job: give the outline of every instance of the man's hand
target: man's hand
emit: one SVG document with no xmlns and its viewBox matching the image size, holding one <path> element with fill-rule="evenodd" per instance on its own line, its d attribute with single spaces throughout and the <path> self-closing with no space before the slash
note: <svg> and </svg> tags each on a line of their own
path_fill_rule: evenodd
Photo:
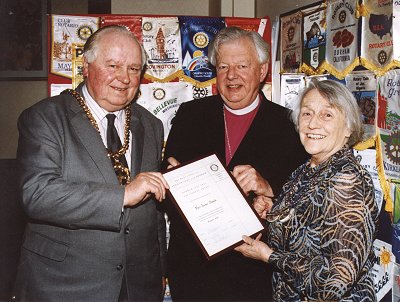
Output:
<svg viewBox="0 0 400 302">
<path fill-rule="evenodd" d="M 133 206 L 147 199 L 150 195 L 154 195 L 155 199 L 159 201 L 165 200 L 166 190 L 170 188 L 161 173 L 157 172 L 144 172 L 135 176 L 135 177 L 125 188 L 124 203 L 124 207 Z"/>
<path fill-rule="evenodd" d="M 254 192 L 258 196 L 263 195 L 261 196 L 272 197 L 274 196 L 272 188 L 266 179 L 263 178 L 252 166 L 248 165 L 239 165 L 233 168 L 232 173 L 239 185 L 247 196 L 248 196 L 250 192 Z"/>
</svg>

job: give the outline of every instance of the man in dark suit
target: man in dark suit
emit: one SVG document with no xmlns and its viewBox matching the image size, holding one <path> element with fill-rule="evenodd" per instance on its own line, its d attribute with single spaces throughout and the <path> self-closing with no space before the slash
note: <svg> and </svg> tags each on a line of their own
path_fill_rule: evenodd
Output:
<svg viewBox="0 0 400 302">
<path fill-rule="evenodd" d="M 163 261 L 165 253 L 165 220 L 158 208 L 158 202 L 164 198 L 167 185 L 159 172 L 163 138 L 163 124 L 147 111 L 132 101 L 137 94 L 145 58 L 144 50 L 131 32 L 121 26 L 109 26 L 99 30 L 90 37 L 84 46 L 84 83 L 75 90 L 68 90 L 58 96 L 41 101 L 22 113 L 18 123 L 20 134 L 17 156 L 21 171 L 21 185 L 24 208 L 29 218 L 25 233 L 15 289 L 16 301 L 161 301 L 163 290 Z"/>
<path fill-rule="evenodd" d="M 268 71 L 269 47 L 257 32 L 250 32 L 229 26 L 218 33 L 209 48 L 209 60 L 216 67 L 219 95 L 182 104 L 178 111 L 168 138 L 163 165 L 164 168 L 195 159 L 213 152 L 226 164 L 251 202 L 257 198 L 267 211 L 272 202 L 271 196 L 278 195 L 285 180 L 297 166 L 305 161 L 307 157 L 292 123 L 288 119 L 288 110 L 267 100 L 259 89 Z M 170 223 L 170 239 L 167 257 L 168 277 L 172 298 L 175 301 L 271 301 L 271 275 L 270 268 L 247 258 L 234 251 L 229 252 L 211 261 L 207 261 L 183 220 L 170 201 L 165 203 Z"/>
</svg>

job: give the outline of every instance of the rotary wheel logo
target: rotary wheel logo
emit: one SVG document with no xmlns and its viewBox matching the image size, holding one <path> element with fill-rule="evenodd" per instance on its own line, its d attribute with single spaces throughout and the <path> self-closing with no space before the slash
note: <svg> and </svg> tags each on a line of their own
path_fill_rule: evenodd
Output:
<svg viewBox="0 0 400 302">
<path fill-rule="evenodd" d="M 85 41 L 93 34 L 93 30 L 90 26 L 86 25 L 81 25 L 77 30 L 77 34 L 80 39 Z"/>
<path fill-rule="evenodd" d="M 295 32 L 295 28 L 292 26 L 290 26 L 287 33 L 288 40 L 291 41 L 293 40 Z"/>
<path fill-rule="evenodd" d="M 193 88 L 193 98 L 196 99 L 202 98 L 207 96 L 207 90 L 206 88 L 194 87 Z"/>
<path fill-rule="evenodd" d="M 389 135 L 389 136 L 386 142 L 386 145 L 385 149 L 387 157 L 394 163 L 396 164 L 400 164 L 400 131 L 396 131 Z"/>
<path fill-rule="evenodd" d="M 378 54 L 378 61 L 380 64 L 384 64 L 387 60 L 387 54 L 386 52 L 382 50 L 382 52 L 381 50 Z"/>
<path fill-rule="evenodd" d="M 204 48 L 208 45 L 209 41 L 207 34 L 203 32 L 197 32 L 193 37 L 193 41 L 194 45 L 198 47 L 199 48 Z"/>
<path fill-rule="evenodd" d="M 165 91 L 163 89 L 159 88 L 157 88 L 153 93 L 154 98 L 158 100 L 162 100 L 165 96 Z"/>
<path fill-rule="evenodd" d="M 149 22 L 145 22 L 143 25 L 143 30 L 148 31 L 152 30 L 152 24 Z"/>
<path fill-rule="evenodd" d="M 346 13 L 343 9 L 339 14 L 338 17 L 338 21 L 339 19 L 340 23 L 344 23 L 346 19 Z"/>
</svg>

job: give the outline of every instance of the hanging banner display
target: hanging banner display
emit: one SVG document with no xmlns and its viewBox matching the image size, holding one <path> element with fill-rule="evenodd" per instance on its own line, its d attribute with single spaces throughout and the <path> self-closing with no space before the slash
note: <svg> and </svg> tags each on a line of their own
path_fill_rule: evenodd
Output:
<svg viewBox="0 0 400 302">
<path fill-rule="evenodd" d="M 302 41 L 302 28 L 303 16 L 301 11 L 300 11 L 288 16 L 282 16 L 280 19 L 280 26 L 281 58 L 281 73 L 294 73 L 298 71 L 301 65 L 302 61 L 303 44 Z"/>
<path fill-rule="evenodd" d="M 192 99 L 192 88 L 188 83 L 182 82 L 172 82 L 168 83 L 156 83 L 142 84 L 140 87 L 141 94 L 137 101 L 137 103 L 145 108 L 163 122 L 164 130 L 164 141 L 166 141 L 173 123 L 173 119 L 181 103 L 189 101 Z"/>
<path fill-rule="evenodd" d="M 361 50 L 361 55 L 360 59 L 361 65 L 370 70 L 374 70 L 377 75 L 383 75 L 388 70 L 394 67 L 395 65 L 393 61 L 393 26 L 393 0 L 363 0 L 363 3 L 359 10 L 362 17 Z"/>
<path fill-rule="evenodd" d="M 398 1 L 393 1 L 393 20 L 397 21 L 396 22 L 392 22 L 393 24 L 393 56 L 394 62 L 396 66 L 400 67 L 400 21 L 399 23 L 400 17 L 400 1 L 396 0 Z"/>
<path fill-rule="evenodd" d="M 387 72 L 384 76 L 380 77 L 378 81 L 378 93 L 377 124 L 379 136 L 377 138 L 377 158 L 379 175 L 386 202 L 386 211 L 393 211 L 394 187 L 390 183 L 400 179 L 400 70 L 392 70 Z"/>
<path fill-rule="evenodd" d="M 188 82 L 187 84 L 189 84 L 192 88 L 192 93 L 193 99 L 198 99 L 203 98 L 209 96 L 218 94 L 215 87 L 214 86 L 216 85 L 211 85 L 203 87 L 199 87 L 191 84 L 191 83 Z"/>
<path fill-rule="evenodd" d="M 376 156 L 376 150 L 374 149 L 357 150 L 353 149 L 354 155 L 358 161 L 369 173 L 373 181 L 375 193 L 375 200 L 377 204 L 379 211 L 383 210 L 382 209 L 383 199 L 383 193 L 380 185 L 378 171 L 377 173 Z"/>
<path fill-rule="evenodd" d="M 184 80 L 192 83 L 197 86 L 204 87 L 212 83 L 215 83 L 215 71 L 208 59 L 208 48 L 209 44 L 219 30 L 225 27 L 224 18 L 215 18 L 193 17 L 181 16 L 183 17 L 178 17 L 180 26 L 182 47 L 182 56 L 183 60 L 182 65 L 183 73 L 180 74 Z"/>
<path fill-rule="evenodd" d="M 359 72 L 355 72 L 348 75 L 345 78 L 347 88 L 352 92 L 356 99 L 359 107 L 362 114 L 362 120 L 364 127 L 364 131 L 363 142 L 358 144 L 356 147 L 357 149 L 361 150 L 372 147 L 375 147 L 376 127 L 375 124 L 376 100 L 376 93 L 377 81 L 375 76 L 373 72 L 369 71 L 361 71 Z"/>
<path fill-rule="evenodd" d="M 227 27 L 231 27 L 233 26 L 241 28 L 248 31 L 253 31 L 258 32 L 263 38 L 264 36 L 268 20 L 267 19 L 249 18 L 248 18 L 247 18 L 225 17 L 225 22 Z"/>
<path fill-rule="evenodd" d="M 103 27 L 110 25 L 119 25 L 127 27 L 135 36 L 139 41 L 142 41 L 142 28 L 141 30 L 142 22 L 142 17 L 140 16 L 124 15 L 106 15 L 99 18 L 101 19 L 100 26 Z"/>
<path fill-rule="evenodd" d="M 281 102 L 280 106 L 281 105 L 287 108 L 291 109 L 293 103 L 297 98 L 300 90 L 305 87 L 305 78 L 304 80 L 305 75 L 303 74 L 282 74 L 281 77 L 281 96 L 280 98 Z"/>
<path fill-rule="evenodd" d="M 81 16 L 52 15 L 51 21 L 52 23 L 51 49 L 50 72 L 54 74 L 72 79 L 72 60 L 73 56 L 72 47 L 72 43 L 80 44 L 84 44 L 89 37 L 99 28 L 99 18 L 95 17 Z"/>
<path fill-rule="evenodd" d="M 391 252 L 392 248 L 391 245 L 383 241 L 376 239 L 374 242 L 373 248 L 375 255 L 375 263 L 372 269 L 374 278 L 374 283 L 377 301 L 379 301 L 392 289 L 393 283 L 393 274 L 395 259 L 395 255 Z"/>
<path fill-rule="evenodd" d="M 332 0 L 327 1 L 326 18 L 326 31 L 327 35 L 326 48 L 326 55 L 324 69 L 337 78 L 342 79 L 358 65 L 359 65 L 359 61 L 357 48 L 358 46 L 357 40 L 358 32 L 358 20 L 356 17 L 356 12 L 357 0 Z"/>
<path fill-rule="evenodd" d="M 326 47 L 325 9 L 319 9 L 314 12 L 303 17 L 303 63 L 301 67 L 301 71 L 307 74 L 319 74 L 323 71 L 321 66 L 325 59 Z"/>
<path fill-rule="evenodd" d="M 72 59 L 72 86 L 74 90 L 84 79 L 83 74 L 83 54 L 84 44 L 80 44 L 74 43 L 72 45 L 73 58 Z"/>
<path fill-rule="evenodd" d="M 181 42 L 179 26 L 179 22 L 177 17 L 143 17 L 142 23 L 143 35 L 143 46 L 148 56 L 146 69 L 144 77 L 152 81 L 167 82 L 177 77 L 177 73 L 181 68 L 182 61 L 181 56 Z"/>
</svg>

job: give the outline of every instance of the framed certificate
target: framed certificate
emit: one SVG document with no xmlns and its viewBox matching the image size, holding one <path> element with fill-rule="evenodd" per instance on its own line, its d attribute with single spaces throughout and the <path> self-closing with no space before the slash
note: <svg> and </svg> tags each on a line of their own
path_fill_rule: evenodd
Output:
<svg viewBox="0 0 400 302">
<path fill-rule="evenodd" d="M 170 188 L 168 194 L 182 215 L 203 251 L 208 260 L 243 243 L 242 235 L 252 236 L 264 230 L 263 224 L 255 211 L 247 202 L 242 192 L 232 176 L 225 168 L 216 155 L 212 154 L 195 161 L 165 171 L 163 175 Z"/>
</svg>

